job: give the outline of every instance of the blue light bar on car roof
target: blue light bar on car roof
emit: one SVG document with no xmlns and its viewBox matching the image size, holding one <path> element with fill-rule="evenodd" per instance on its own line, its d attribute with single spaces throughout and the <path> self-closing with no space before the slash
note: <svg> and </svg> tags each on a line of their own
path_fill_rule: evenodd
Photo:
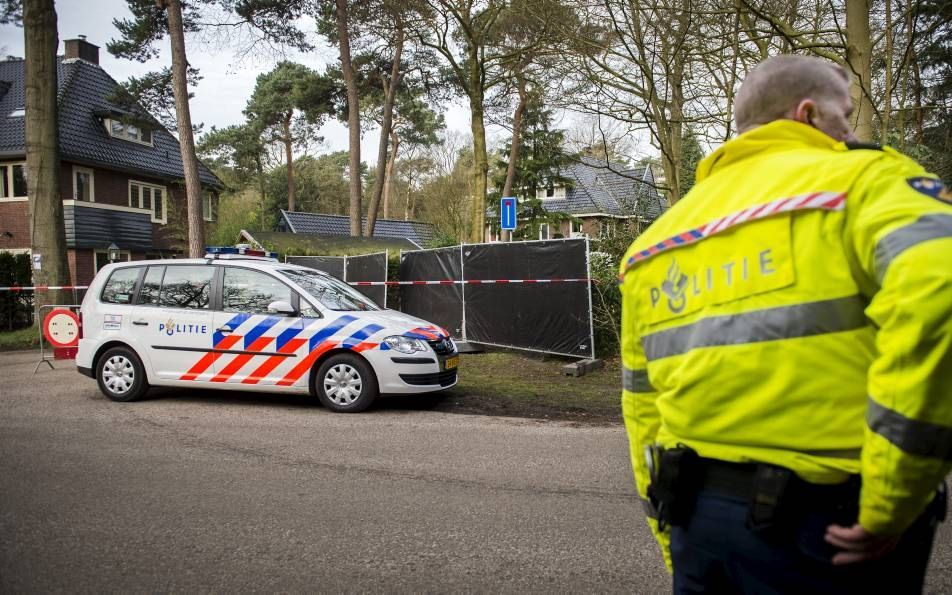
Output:
<svg viewBox="0 0 952 595">
<path fill-rule="evenodd" d="M 210 246 L 206 248 L 206 256 L 210 256 L 214 258 L 224 255 L 238 255 L 252 257 L 256 257 L 277 259 L 278 255 L 276 252 L 271 252 L 260 250 L 255 250 L 244 247 L 220 247 Z"/>
</svg>

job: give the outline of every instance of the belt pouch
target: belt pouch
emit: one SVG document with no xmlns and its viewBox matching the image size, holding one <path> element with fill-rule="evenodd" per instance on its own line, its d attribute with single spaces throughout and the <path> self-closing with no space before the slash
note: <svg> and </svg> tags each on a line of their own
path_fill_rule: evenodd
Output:
<svg viewBox="0 0 952 595">
<path fill-rule="evenodd" d="M 756 469 L 748 516 L 746 523 L 747 528 L 753 531 L 760 531 L 772 528 L 781 520 L 783 497 L 794 475 L 792 471 L 781 467 L 764 464 L 759 464 Z"/>
</svg>

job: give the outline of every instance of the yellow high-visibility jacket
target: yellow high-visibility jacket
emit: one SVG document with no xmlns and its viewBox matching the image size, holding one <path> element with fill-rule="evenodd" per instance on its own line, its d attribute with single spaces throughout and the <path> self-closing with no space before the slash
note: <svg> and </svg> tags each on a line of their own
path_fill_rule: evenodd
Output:
<svg viewBox="0 0 952 595">
<path fill-rule="evenodd" d="M 913 161 L 888 148 L 853 149 L 808 126 L 785 119 L 752 129 L 725 144 L 699 164 L 694 188 L 635 241 L 621 263 L 623 407 L 638 493 L 644 498 L 649 481 L 644 446 L 655 443 L 670 448 L 682 442 L 706 457 L 733 462 L 763 462 L 787 467 L 811 483 L 839 483 L 850 474 L 862 474 L 859 523 L 869 532 L 898 535 L 919 515 L 952 465 L 952 203 L 950 191 Z M 668 560 L 666 538 L 649 518 Z"/>
</svg>

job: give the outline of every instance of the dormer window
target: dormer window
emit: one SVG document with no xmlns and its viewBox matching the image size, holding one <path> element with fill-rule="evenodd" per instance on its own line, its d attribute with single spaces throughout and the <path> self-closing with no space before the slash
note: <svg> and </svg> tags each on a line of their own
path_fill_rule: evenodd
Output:
<svg viewBox="0 0 952 595">
<path fill-rule="evenodd" d="M 115 119 L 107 119 L 104 121 L 107 131 L 112 137 L 148 145 L 153 146 L 152 131 L 135 124 Z"/>
<path fill-rule="evenodd" d="M 566 199 L 566 186 L 556 185 L 550 180 L 544 188 L 538 188 L 536 198 L 542 200 Z"/>
</svg>

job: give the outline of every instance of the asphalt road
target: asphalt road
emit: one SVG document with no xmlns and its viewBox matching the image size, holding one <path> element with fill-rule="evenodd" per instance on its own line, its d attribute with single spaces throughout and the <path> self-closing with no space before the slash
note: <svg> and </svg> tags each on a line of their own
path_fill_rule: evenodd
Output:
<svg viewBox="0 0 952 595">
<path fill-rule="evenodd" d="M 160 391 L 147 401 L 122 405 L 105 400 L 92 381 L 79 375 L 66 362 L 32 376 L 36 353 L 0 354 L 0 592 L 97 591 L 466 591 L 545 592 L 557 591 L 654 593 L 670 591 L 670 582 L 632 494 L 623 429 L 426 411 L 428 400 L 379 407 L 360 415 L 331 414 L 306 399 L 205 391 Z M 940 536 L 929 577 L 929 592 L 952 592 L 952 532 L 946 524 Z"/>
</svg>

